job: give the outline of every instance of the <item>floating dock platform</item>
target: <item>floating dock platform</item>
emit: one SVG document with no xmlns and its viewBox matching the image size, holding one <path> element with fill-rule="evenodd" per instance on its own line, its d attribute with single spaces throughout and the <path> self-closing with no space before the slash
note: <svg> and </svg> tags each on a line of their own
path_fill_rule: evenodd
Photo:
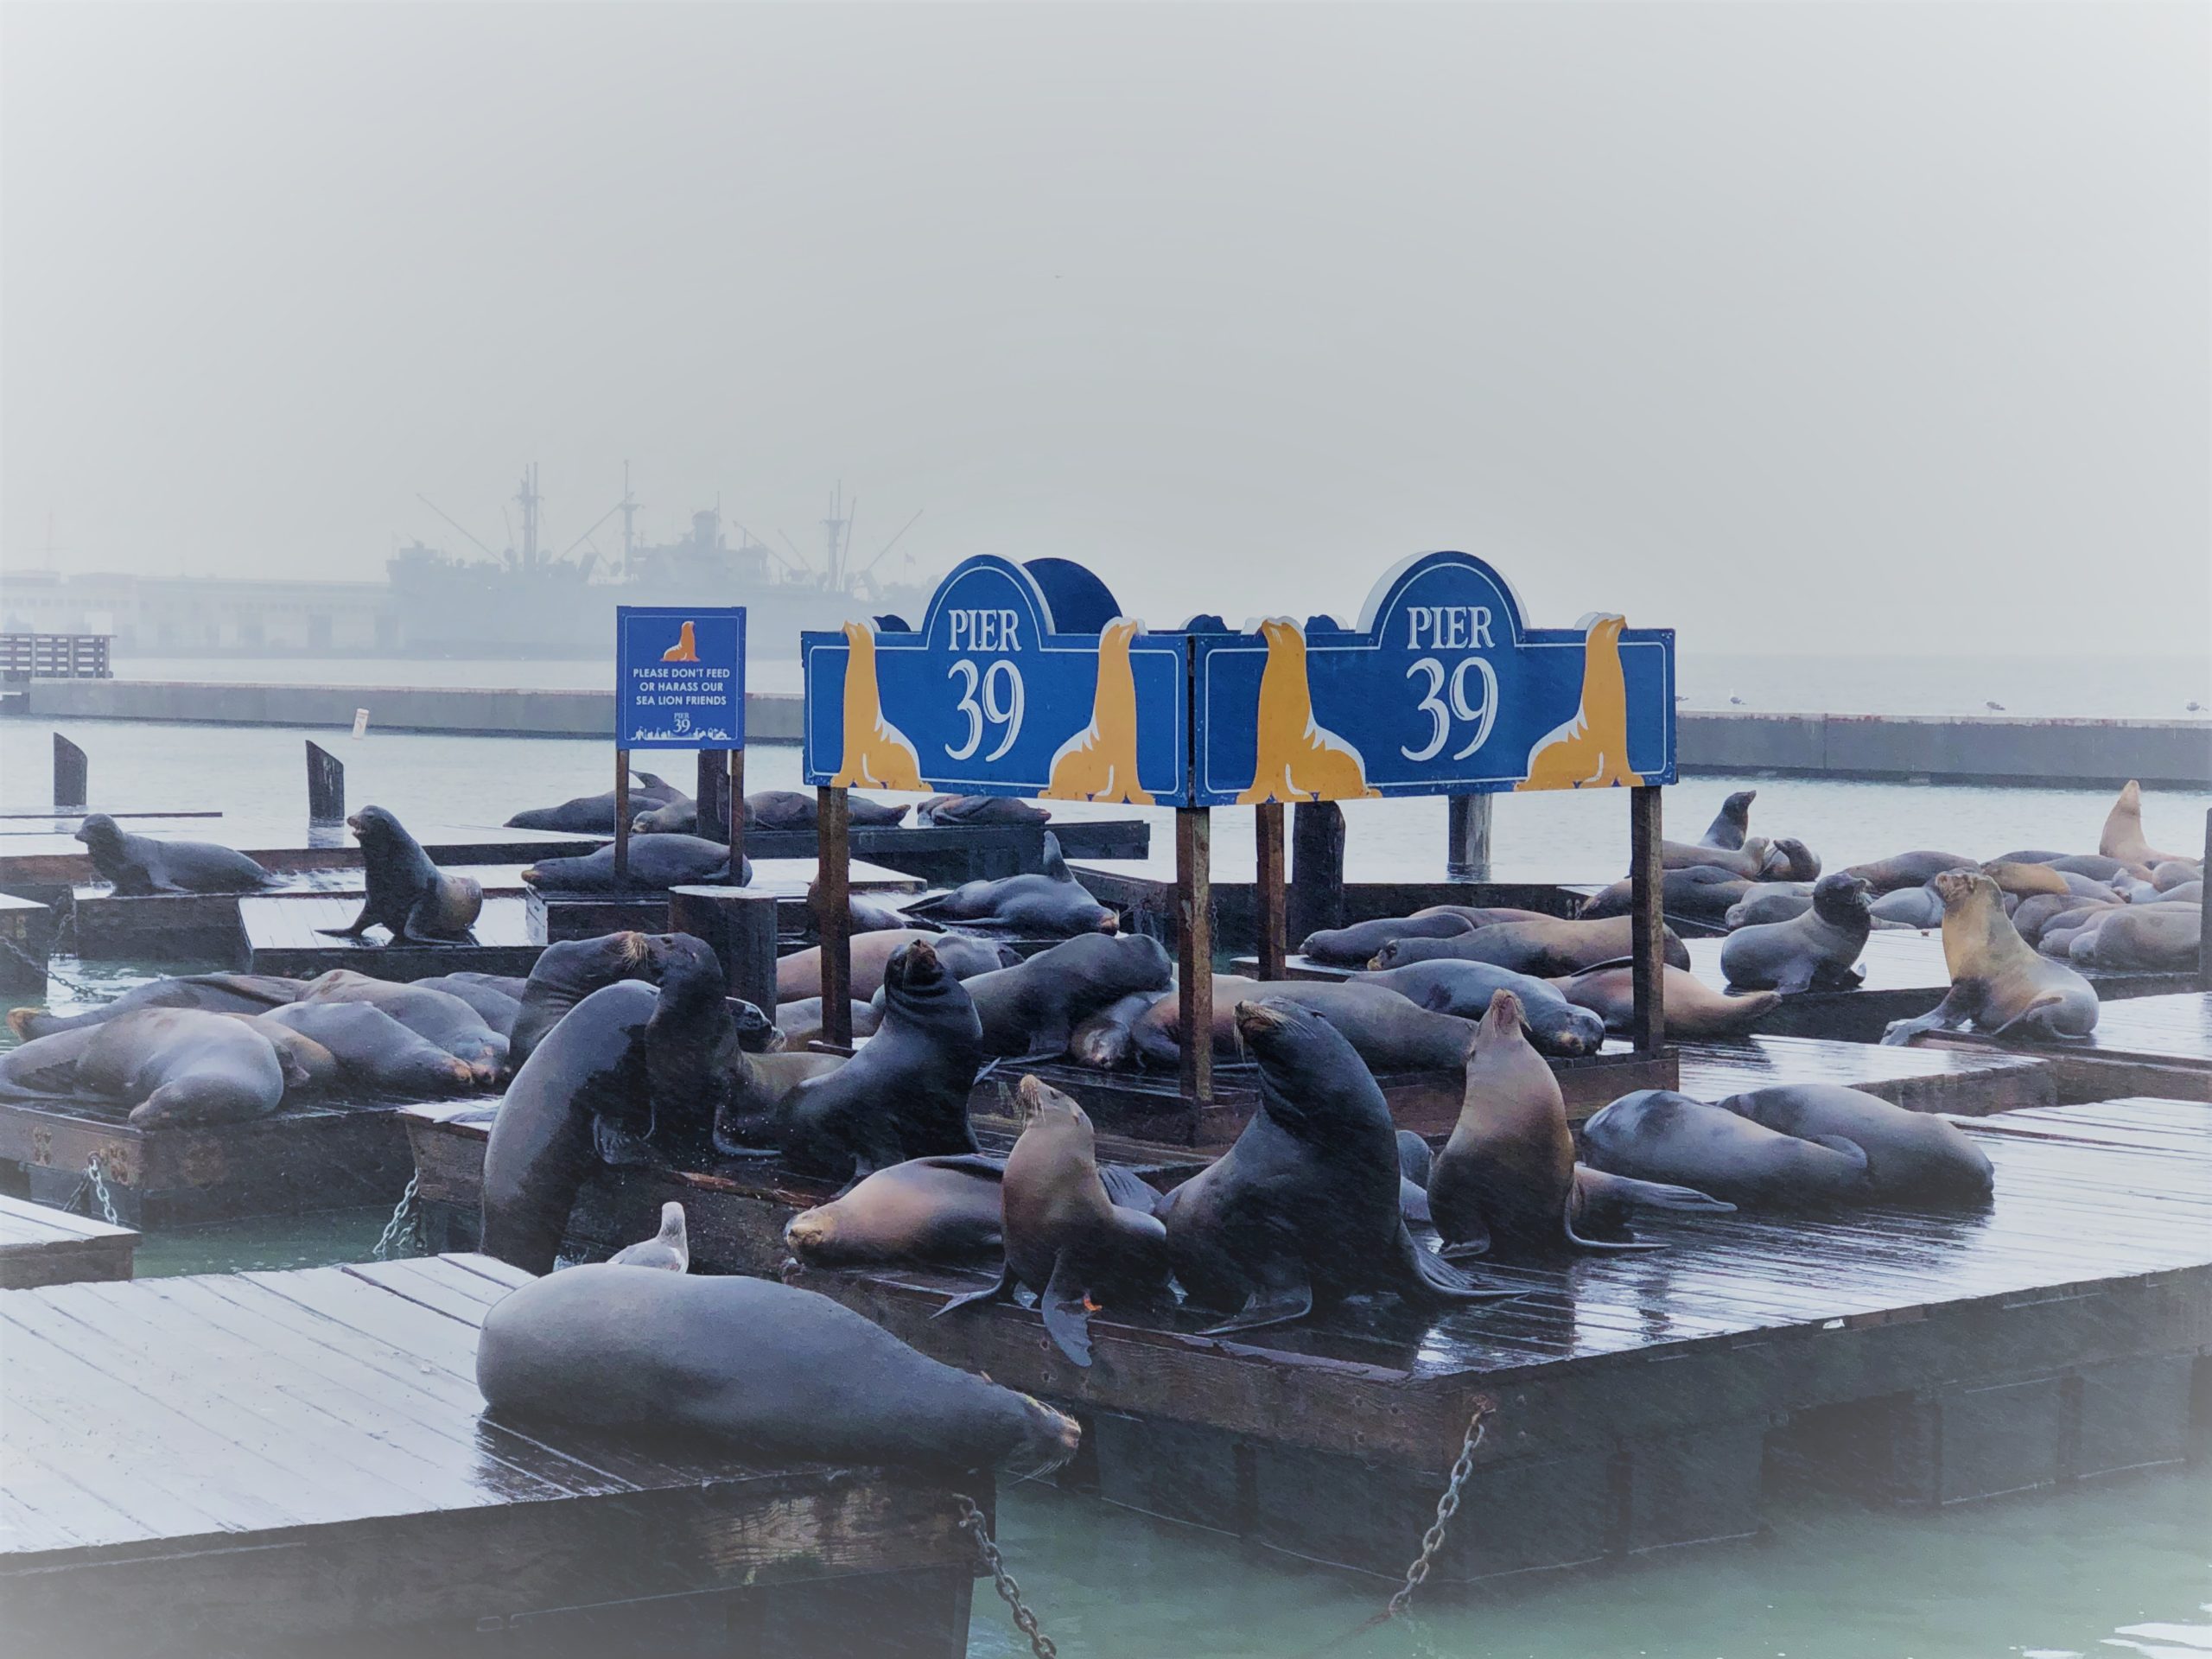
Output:
<svg viewBox="0 0 2212 1659">
<path fill-rule="evenodd" d="M 530 933 L 537 944 L 595 937 L 620 930 L 665 933 L 671 925 L 669 890 L 577 893 L 531 887 L 524 890 Z M 807 925 L 808 894 L 819 867 L 815 858 L 754 856 L 750 836 L 747 845 L 753 878 L 743 891 L 772 893 L 777 899 L 779 936 Z M 883 895 L 918 895 L 925 884 L 918 877 L 884 865 L 855 860 L 851 866 L 849 885 L 852 892 Z"/>
<path fill-rule="evenodd" d="M 1042 824 L 849 826 L 848 833 L 850 855 L 917 876 L 933 886 L 957 886 L 969 880 L 995 879 L 1039 870 L 1043 859 L 1043 836 L 1048 830 L 1058 838 L 1065 858 L 1143 860 L 1150 850 L 1150 824 L 1143 819 L 1056 819 Z M 803 858 L 811 864 L 817 854 L 817 836 L 815 831 L 747 829 L 747 852 L 757 861 L 763 857 Z"/>
<path fill-rule="evenodd" d="M 360 849 L 344 825 L 301 827 L 274 831 L 266 824 L 211 823 L 205 819 L 140 818 L 126 824 L 128 831 L 163 839 L 197 839 L 233 847 L 275 874 L 360 868 Z M 408 828 L 426 853 L 442 868 L 529 863 L 543 858 L 588 855 L 605 838 L 501 827 L 410 824 Z M 67 820 L 73 829 L 58 832 L 0 835 L 0 887 L 72 887 L 98 880 L 98 872 L 73 831 L 78 815 Z"/>
<path fill-rule="evenodd" d="M 1959 1033 L 1930 1033 L 1916 1039 L 1917 1051 L 2011 1054 L 2040 1058 L 2051 1067 L 2063 1100 L 2084 1100 L 2108 1096 L 2115 1089 L 2190 1101 L 2212 1102 L 2212 993 L 2195 991 L 2101 1003 L 2097 1029 L 2084 1042 L 2034 1043 Z"/>
<path fill-rule="evenodd" d="M 12 1198 L 0 1197 L 0 1291 L 83 1281 L 129 1280 L 131 1276 L 139 1234 L 132 1230 Z"/>
<path fill-rule="evenodd" d="M 0 994 L 20 997 L 41 997 L 47 990 L 47 963 L 60 922 L 54 907 L 46 902 L 0 893 Z"/>
<path fill-rule="evenodd" d="M 807 1271 L 793 1281 L 836 1296 L 937 1357 L 1074 1410 L 1085 1424 L 1088 1454 L 1070 1471 L 1110 1501 L 1313 1559 L 1394 1574 L 1413 1556 L 1478 1406 L 1495 1409 L 1433 1574 L 1466 1581 L 1755 1535 L 1762 1526 L 1762 1471 L 1770 1459 L 1805 1466 L 1878 1503 L 1938 1506 L 2177 1463 L 2202 1446 L 2212 1373 L 2212 1111 L 2167 1100 L 2122 1100 L 1960 1122 L 1996 1166 L 1994 1205 L 1969 1214 L 1877 1210 L 1817 1217 L 1682 1217 L 1640 1227 L 1668 1249 L 1481 1270 L 1525 1292 L 1522 1300 L 1421 1322 L 1392 1307 L 1352 1305 L 1316 1324 L 1231 1338 L 1196 1334 L 1213 1319 L 1182 1311 L 1142 1327 L 1094 1316 L 1095 1365 L 1078 1370 L 1046 1341 L 1036 1312 L 1001 1305 L 933 1319 L 948 1297 L 986 1282 L 980 1273 Z"/>
<path fill-rule="evenodd" d="M 60 1287 L 0 1294 L 0 1406 L 9 1474 L 0 1541 L 0 1603 L 21 1651 L 58 1653 L 254 1652 L 473 1650 L 536 1654 L 882 1653 L 913 1659 L 963 1659 L 977 1554 L 949 1487 L 878 1470 L 748 1464 L 709 1444 L 501 1420 L 488 1414 L 474 1382 L 475 1344 L 486 1310 L 529 1276 L 487 1257 L 451 1256 L 367 1266 Z M 988 1508 L 987 1480 L 969 1492 Z"/>
</svg>

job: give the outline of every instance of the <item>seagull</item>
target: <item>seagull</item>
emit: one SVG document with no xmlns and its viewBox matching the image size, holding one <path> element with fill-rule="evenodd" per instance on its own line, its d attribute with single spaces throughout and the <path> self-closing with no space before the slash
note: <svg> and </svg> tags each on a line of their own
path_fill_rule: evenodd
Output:
<svg viewBox="0 0 2212 1659">
<path fill-rule="evenodd" d="M 2203 705 L 2192 699 L 2186 706 L 2187 712 L 2202 712 Z"/>
<path fill-rule="evenodd" d="M 1675 694 L 1673 701 L 1679 705 L 1688 701 L 1685 694 Z M 2194 709 L 2196 705 L 2192 703 L 2190 707 Z"/>
<path fill-rule="evenodd" d="M 1732 694 L 1728 700 L 1731 705 L 1742 706 L 1745 701 L 1739 696 Z"/>
<path fill-rule="evenodd" d="M 1985 707 L 1992 711 L 2005 712 L 2005 705 L 1993 700 L 1986 700 Z"/>
</svg>

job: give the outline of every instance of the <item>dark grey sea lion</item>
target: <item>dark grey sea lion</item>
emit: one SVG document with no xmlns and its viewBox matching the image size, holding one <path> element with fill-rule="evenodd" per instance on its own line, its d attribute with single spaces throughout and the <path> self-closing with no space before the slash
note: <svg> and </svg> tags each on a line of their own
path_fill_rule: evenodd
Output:
<svg viewBox="0 0 2212 1659">
<path fill-rule="evenodd" d="M 849 941 L 849 994 L 861 1001 L 873 998 L 880 988 L 887 964 L 906 944 L 926 938 L 937 950 L 941 964 L 957 978 L 968 979 L 1020 960 L 1010 950 L 993 941 L 922 927 L 904 927 L 856 935 Z M 779 1002 L 819 995 L 821 988 L 821 947 L 814 946 L 779 957 L 777 984 Z"/>
<path fill-rule="evenodd" d="M 1474 1021 L 1422 1008 L 1403 995 L 1377 984 L 1356 982 L 1265 982 L 1216 974 L 1213 978 L 1214 1041 L 1217 1052 L 1235 1053 L 1242 1041 L 1243 1025 L 1234 1015 L 1239 1004 L 1264 998 L 1288 1001 L 1317 1012 L 1349 1041 L 1363 1063 L 1375 1071 L 1459 1071 L 1474 1036 Z M 1179 1064 L 1183 1038 L 1179 999 L 1165 995 L 1134 1026 L 1133 1033 L 1140 1056 L 1147 1064 L 1170 1068 Z"/>
<path fill-rule="evenodd" d="M 1077 1023 L 1065 1045 L 1068 1057 L 1079 1064 L 1099 1070 L 1118 1070 L 1135 1065 L 1138 1058 L 1134 1033 L 1135 1022 L 1145 1015 L 1166 991 L 1131 992 Z"/>
<path fill-rule="evenodd" d="M 1582 970 L 1605 962 L 1629 957 L 1634 949 L 1631 921 L 1626 915 L 1598 920 L 1549 918 L 1540 921 L 1497 924 L 1456 938 L 1437 940 L 1408 939 L 1391 942 L 1379 951 L 1371 966 L 1384 970 L 1433 959 L 1459 959 L 1484 962 L 1545 979 Z M 1686 946 L 1671 928 L 1662 928 L 1665 962 L 1687 970 L 1690 964 Z"/>
<path fill-rule="evenodd" d="M 1904 888 L 1923 887 L 1944 871 L 1975 868 L 1977 860 L 1936 851 L 1917 850 L 1897 854 L 1889 858 L 1850 867 L 1843 873 L 1860 877 L 1868 882 L 1871 891 L 1877 898 Z"/>
<path fill-rule="evenodd" d="M 73 838 L 84 843 L 98 873 L 123 896 L 189 893 L 213 893 L 251 892 L 271 884 L 276 878 L 252 859 L 228 847 L 206 842 L 161 839 L 124 833 L 109 815 L 99 812 L 84 818 Z"/>
<path fill-rule="evenodd" d="M 1942 903 L 1931 887 L 1924 885 L 1894 888 L 1874 898 L 1870 906 L 1870 915 L 1877 921 L 1899 924 L 1921 930 L 1940 926 L 1942 916 Z"/>
<path fill-rule="evenodd" d="M 1789 920 L 1812 909 L 1812 893 L 1809 883 L 1796 881 L 1777 881 L 1760 884 L 1727 910 L 1722 920 L 1731 930 Z"/>
<path fill-rule="evenodd" d="M 518 1070 L 543 1038 L 571 1008 L 598 988 L 626 980 L 652 978 L 654 969 L 650 937 L 637 931 L 624 931 L 589 938 L 552 943 L 538 956 L 525 982 L 510 1031 L 510 1065 Z"/>
<path fill-rule="evenodd" d="M 917 823 L 941 825 L 1022 825 L 1044 823 L 1050 820 L 1051 810 L 1016 798 L 988 796 L 931 796 L 916 809 Z"/>
<path fill-rule="evenodd" d="M 1423 1312 L 1512 1295 L 1484 1286 L 1414 1243 L 1400 1206 L 1401 1168 L 1395 1128 L 1379 1088 L 1348 1041 L 1314 1011 L 1273 997 L 1238 1007 L 1236 1020 L 1259 1065 L 1261 1103 L 1229 1152 L 1169 1193 L 1160 1208 L 1173 1268 L 1191 1302 L 1233 1314 L 1215 1331 L 1245 1330 L 1299 1319 L 1351 1296 L 1388 1291 Z"/>
<path fill-rule="evenodd" d="M 1550 982 L 1484 963 L 1441 958 L 1386 970 L 1372 970 L 1352 976 L 1353 982 L 1376 984 L 1406 996 L 1422 1009 L 1475 1020 L 1484 1016 L 1497 989 L 1510 989 L 1519 1000 L 1524 1026 L 1538 1053 L 1558 1058 L 1573 1058 L 1596 1053 L 1604 1046 L 1606 1027 L 1602 1016 L 1572 1002 Z"/>
<path fill-rule="evenodd" d="M 1073 877 L 1063 859 L 1057 837 L 1048 831 L 1045 836 L 1042 872 L 967 883 L 950 893 L 928 896 L 906 906 L 909 914 L 1031 938 L 1070 937 L 1090 932 L 1113 932 L 1119 927 L 1116 912 L 1103 906 Z"/>
<path fill-rule="evenodd" d="M 799 1211 L 785 1227 L 785 1243 L 798 1260 L 811 1267 L 842 1267 L 912 1262 L 969 1265 L 1002 1249 L 1001 1160 L 974 1154 L 907 1160 L 875 1171 L 828 1203 Z"/>
<path fill-rule="evenodd" d="M 766 791 L 747 795 L 745 799 L 747 825 L 764 830 L 812 830 L 819 828 L 818 797 L 812 791 Z M 906 805 L 877 801 L 848 791 L 847 809 L 849 824 L 857 827 L 892 827 L 902 823 L 909 808 Z"/>
<path fill-rule="evenodd" d="M 1807 883 L 1815 881 L 1821 874 L 1822 861 L 1802 840 L 1794 837 L 1783 837 L 1773 842 L 1761 880 L 1769 881 L 1782 880 Z"/>
<path fill-rule="evenodd" d="M 1771 1086 L 1730 1096 L 1715 1103 L 1720 1108 L 1777 1132 L 1830 1146 L 1839 1140 L 1858 1147 L 1866 1156 L 1870 1197 L 1876 1202 L 1977 1203 L 1987 1201 L 1993 1189 L 1993 1169 L 1986 1155 L 1951 1122 L 1934 1114 L 1910 1111 L 1862 1091 L 1835 1085 L 1814 1084 Z"/>
<path fill-rule="evenodd" d="M 410 1029 L 474 1067 L 484 1084 L 493 1083 L 510 1063 L 510 1042 L 491 1028 L 468 1003 L 443 992 L 382 981 L 345 969 L 333 969 L 308 983 L 298 1001 L 302 1003 L 355 1002 L 372 1004 Z"/>
<path fill-rule="evenodd" d="M 219 973 L 159 979 L 131 988 L 110 1002 L 73 1015 L 59 1015 L 24 1007 L 10 1010 L 7 1022 L 16 1036 L 25 1040 L 101 1024 L 122 1014 L 149 1007 L 193 1008 L 206 1012 L 255 1014 L 296 1000 L 306 988 L 306 981 L 279 976 Z"/>
<path fill-rule="evenodd" d="M 477 1350 L 476 1382 L 495 1414 L 712 1438 L 754 1462 L 905 1466 L 947 1474 L 1001 1467 L 1017 1476 L 1049 1471 L 1072 1457 L 1081 1435 L 1075 1422 L 1033 1399 L 925 1357 L 864 1317 L 818 1294 L 756 1278 L 684 1274 L 607 1263 L 572 1268 L 515 1290 L 487 1312 Z"/>
<path fill-rule="evenodd" d="M 596 795 L 572 798 L 556 806 L 531 809 L 518 812 L 506 821 L 506 826 L 576 835 L 614 835 L 617 824 L 617 799 L 612 790 Z M 652 773 L 632 773 L 634 782 L 628 796 L 632 811 L 657 807 L 681 797 L 680 791 Z"/>
<path fill-rule="evenodd" d="M 1482 926 L 1504 921 L 1546 919 L 1541 912 L 1509 908 L 1480 908 L 1460 906 L 1433 906 L 1402 918 L 1375 918 L 1343 928 L 1316 931 L 1301 942 L 1299 951 L 1317 963 L 1344 966 L 1365 966 L 1387 943 L 1400 938 L 1456 937 Z"/>
<path fill-rule="evenodd" d="M 92 1027 L 36 1039 L 9 1055 L 0 1095 L 16 1099 L 98 1098 L 129 1107 L 130 1122 L 142 1127 L 239 1122 L 268 1116 L 281 1105 L 287 1090 L 310 1080 L 252 1020 L 188 1008 L 149 1007 L 130 1012 Z"/>
<path fill-rule="evenodd" d="M 1669 1090 L 1640 1090 L 1614 1101 L 1581 1125 L 1585 1160 L 1599 1171 L 1643 1180 L 1681 1185 L 1745 1208 L 1790 1211 L 1864 1204 L 1872 1197 L 1866 1154 L 1857 1144 L 1840 1139 L 1808 1139 L 1774 1131 L 1733 1112 Z"/>
<path fill-rule="evenodd" d="M 283 1006 L 255 1017 L 257 1027 L 273 1026 L 301 1034 L 327 1051 L 340 1065 L 343 1085 L 367 1092 L 408 1098 L 442 1097 L 470 1092 L 482 1083 L 476 1069 L 405 1027 L 371 1003 L 317 1002 Z"/>
<path fill-rule="evenodd" d="M 609 1265 L 639 1267 L 681 1274 L 688 1271 L 690 1259 L 685 1214 L 681 1203 L 671 1201 L 664 1203 L 660 1226 L 654 1238 L 626 1247 L 609 1258 Z"/>
<path fill-rule="evenodd" d="M 1748 835 L 1749 810 L 1756 798 L 1757 791 L 1742 791 L 1729 794 L 1716 817 L 1700 838 L 1701 844 L 1713 848 L 1732 850 L 1742 849 Z"/>
<path fill-rule="evenodd" d="M 1730 987 L 1784 992 L 1855 989 L 1865 979 L 1855 965 L 1866 944 L 1872 925 L 1867 885 L 1862 879 L 1838 871 L 1815 883 L 1811 910 L 1789 920 L 1741 928 L 1730 934 L 1721 947 L 1720 967 Z"/>
<path fill-rule="evenodd" d="M 428 977 L 410 982 L 419 988 L 440 990 L 467 1002 L 494 1032 L 510 1036 L 527 981 L 521 977 L 461 972 Z"/>
<path fill-rule="evenodd" d="M 2147 972 L 2185 972 L 2198 967 L 2202 944 L 2202 911 L 2200 899 L 2190 901 L 2125 906 L 2116 913 L 2101 918 L 2094 928 L 2078 930 L 2069 944 L 2069 960 L 2078 964 L 2108 970 L 2131 969 Z"/>
<path fill-rule="evenodd" d="M 1037 1292 L 1046 1332 L 1063 1356 L 1086 1368 L 1093 1357 L 1087 1315 L 1095 1307 L 1114 1307 L 1124 1300 L 1144 1306 L 1165 1299 L 1169 1272 L 1166 1229 L 1156 1216 L 1115 1205 L 1100 1175 L 1091 1123 L 1077 1102 L 1032 1074 L 1022 1077 L 1019 1090 L 1027 1121 L 1006 1162 L 1001 1185 L 1005 1266 L 996 1285 L 948 1301 L 938 1315 L 967 1306 L 1009 1299 L 1020 1286 Z"/>
<path fill-rule="evenodd" d="M 698 825 L 697 805 L 695 798 L 679 795 L 633 816 L 631 827 L 634 834 L 669 833 L 695 835 Z"/>
<path fill-rule="evenodd" d="M 634 835 L 629 841 L 627 880 L 617 880 L 612 844 L 583 856 L 542 859 L 523 872 L 523 880 L 542 890 L 567 893 L 661 891 L 678 886 L 723 883 L 730 877 L 730 849 L 726 843 L 683 834 Z M 735 886 L 749 885 L 753 872 L 748 859 Z"/>
<path fill-rule="evenodd" d="M 1721 922 L 1729 908 L 1758 891 L 1758 884 L 1733 872 L 1709 865 L 1665 870 L 1662 875 L 1662 908 L 1669 913 L 1702 921 Z M 1586 900 L 1576 914 L 1585 921 L 1627 918 L 1633 906 L 1633 885 L 1625 879 L 1611 883 Z"/>
<path fill-rule="evenodd" d="M 991 1056 L 1057 1055 L 1065 1052 L 1076 1028 L 1090 1017 L 1133 993 L 1164 991 L 1173 981 L 1173 965 L 1164 946 L 1147 937 L 1095 934 L 1070 939 L 1014 964 L 967 978 L 965 984 L 981 1020 L 984 1052 Z"/>
<path fill-rule="evenodd" d="M 380 807 L 369 805 L 347 818 L 361 846 L 366 896 L 357 920 L 346 929 L 317 929 L 319 934 L 359 939 L 372 925 L 383 925 L 390 931 L 391 943 L 466 940 L 482 908 L 482 887 L 473 878 L 442 873 L 394 816 Z"/>
<path fill-rule="evenodd" d="M 1885 1045 L 1904 1045 L 1923 1031 L 1957 1029 L 1969 1022 L 1985 1033 L 2045 1039 L 2081 1039 L 2093 1033 L 2100 1006 L 2094 988 L 2073 969 L 2041 957 L 2019 937 L 2000 904 L 1999 888 L 1991 878 L 1974 870 L 1954 870 L 1939 874 L 1932 884 L 1945 906 L 1942 933 L 1951 988 L 1936 1009 L 1918 1019 L 1892 1022 L 1881 1039 Z"/>
<path fill-rule="evenodd" d="M 906 944 L 886 966 L 884 1016 L 877 1031 L 837 1070 L 802 1081 L 765 1114 L 730 1122 L 716 1138 L 726 1154 L 752 1148 L 774 1147 L 798 1172 L 842 1180 L 915 1157 L 976 1152 L 967 1115 L 967 1100 L 983 1061 L 982 1027 L 965 986 L 944 968 L 930 940 L 918 939 Z"/>
</svg>

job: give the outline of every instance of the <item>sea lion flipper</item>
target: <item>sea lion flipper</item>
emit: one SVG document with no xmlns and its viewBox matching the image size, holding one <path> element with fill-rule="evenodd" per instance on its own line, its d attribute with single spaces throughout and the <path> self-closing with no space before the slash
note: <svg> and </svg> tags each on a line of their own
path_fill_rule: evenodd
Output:
<svg viewBox="0 0 2212 1659">
<path fill-rule="evenodd" d="M 595 1118 L 594 1123 L 594 1140 L 595 1150 L 603 1163 L 615 1167 L 644 1166 L 658 1162 L 649 1143 L 649 1135 L 639 1135 L 622 1128 L 603 1116 Z"/>
<path fill-rule="evenodd" d="M 2046 1010 L 2063 1004 L 2065 999 L 2062 992 L 2052 990 L 2038 995 L 2011 1020 L 1989 1034 L 2000 1037 L 2024 1027 L 2041 1022 L 2039 1017 Z"/>
<path fill-rule="evenodd" d="M 1867 1154 L 1859 1143 L 1846 1137 L 1834 1135 L 1819 1135 L 1803 1138 L 1847 1158 L 1864 1172 L 1868 1165 Z"/>
<path fill-rule="evenodd" d="M 1281 1283 L 1255 1291 L 1237 1313 L 1230 1319 L 1197 1333 L 1202 1336 L 1220 1335 L 1300 1320 L 1312 1313 L 1313 1303 L 1313 1288 L 1301 1267 L 1295 1269 L 1300 1274 L 1294 1282 Z"/>
<path fill-rule="evenodd" d="M 1091 1364 L 1092 1352 L 1088 1321 L 1089 1306 L 1084 1283 L 1073 1251 L 1063 1249 L 1056 1258 L 1053 1272 L 1041 1298 L 1041 1313 L 1046 1331 L 1062 1353 L 1075 1364 L 1087 1368 Z"/>
<path fill-rule="evenodd" d="M 318 934 L 329 937 L 346 938 L 360 938 L 373 922 L 366 905 L 352 925 L 343 929 L 315 929 Z"/>
<path fill-rule="evenodd" d="M 1707 1213 L 1733 1213 L 1738 1206 L 1689 1186 L 1644 1180 L 1604 1172 L 1578 1163 L 1575 1173 L 1576 1184 L 1586 1201 L 1594 1199 L 1623 1206 Z"/>
<path fill-rule="evenodd" d="M 1117 1207 L 1136 1211 L 1147 1215 L 1155 1214 L 1160 1195 L 1135 1171 L 1124 1166 L 1105 1165 L 1099 1168 L 1100 1178 L 1109 1198 Z"/>
<path fill-rule="evenodd" d="M 1433 1213 L 1427 1192 L 1419 1184 L 1402 1173 L 1400 1179 L 1400 1210 L 1402 1217 L 1408 1222 L 1428 1223 L 1433 1221 Z M 1486 1236 L 1481 1248 L 1487 1249 Z"/>
<path fill-rule="evenodd" d="M 988 1287 L 951 1299 L 938 1308 L 931 1317 L 938 1318 L 957 1309 L 975 1305 L 1011 1300 L 1018 1285 L 1014 1270 L 1010 1262 L 1003 1266 L 999 1279 Z"/>
<path fill-rule="evenodd" d="M 1488 1287 L 1415 1242 L 1402 1221 L 1398 1234 L 1398 1251 L 1402 1265 L 1408 1269 L 1414 1282 L 1400 1287 L 1401 1292 L 1414 1300 L 1465 1302 L 1507 1300 L 1519 1296 L 1520 1291 Z"/>
</svg>

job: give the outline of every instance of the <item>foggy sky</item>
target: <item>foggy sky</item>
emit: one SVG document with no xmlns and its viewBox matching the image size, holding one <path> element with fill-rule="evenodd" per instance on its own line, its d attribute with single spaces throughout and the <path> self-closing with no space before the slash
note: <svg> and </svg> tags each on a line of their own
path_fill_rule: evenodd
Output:
<svg viewBox="0 0 2212 1659">
<path fill-rule="evenodd" d="M 812 550 L 831 484 L 857 493 L 862 556 L 924 507 L 900 550 L 931 576 L 972 552 L 1081 558 L 1155 626 L 1200 610 L 1356 615 L 1371 579 L 1410 550 L 1459 545 L 1498 563 L 1543 626 L 1600 606 L 1681 630 L 1684 650 L 2204 652 L 2212 620 L 2212 26 L 2202 6 L 1668 5 L 1520 8 L 118 6 L 10 4 L 0 25 L 0 558 L 39 564 L 48 524 L 71 568 L 377 577 L 397 538 L 467 546 L 416 501 L 423 492 L 496 545 L 521 464 L 539 461 L 556 550 L 616 500 L 626 457 L 657 537 L 707 504 Z"/>
</svg>

